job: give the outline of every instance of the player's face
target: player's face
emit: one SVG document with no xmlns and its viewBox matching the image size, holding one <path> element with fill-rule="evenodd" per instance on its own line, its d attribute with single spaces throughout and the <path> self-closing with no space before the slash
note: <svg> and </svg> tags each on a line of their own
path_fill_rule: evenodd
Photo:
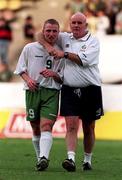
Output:
<svg viewBox="0 0 122 180">
<path fill-rule="evenodd" d="M 55 43 L 58 37 L 59 31 L 59 26 L 56 24 L 52 24 L 48 23 L 46 24 L 45 25 L 43 30 L 43 34 L 45 39 L 48 43 L 53 44 Z"/>
<path fill-rule="evenodd" d="M 76 15 L 72 17 L 70 21 L 70 27 L 73 34 L 73 35 L 76 39 L 81 38 L 86 34 L 87 26 L 86 19 L 82 16 L 80 15 Z"/>
</svg>

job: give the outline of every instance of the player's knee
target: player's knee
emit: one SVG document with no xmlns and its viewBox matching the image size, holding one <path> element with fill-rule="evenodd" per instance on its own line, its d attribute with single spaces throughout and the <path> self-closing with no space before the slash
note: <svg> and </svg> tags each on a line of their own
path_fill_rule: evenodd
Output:
<svg viewBox="0 0 122 180">
<path fill-rule="evenodd" d="M 32 129 L 33 135 L 37 135 L 36 136 L 40 135 L 40 124 L 34 121 L 35 122 L 30 122 Z"/>
<path fill-rule="evenodd" d="M 91 136 L 94 132 L 94 127 L 90 126 L 86 126 L 88 127 L 83 128 L 84 135 L 87 136 Z"/>
<path fill-rule="evenodd" d="M 68 128 L 67 126 L 67 132 L 70 133 L 77 133 L 78 129 L 78 128 L 73 126 L 69 126 Z"/>
<path fill-rule="evenodd" d="M 47 131 L 51 132 L 54 124 L 54 122 L 50 120 L 51 121 L 46 121 L 41 123 L 41 131 Z"/>
<path fill-rule="evenodd" d="M 35 127 L 37 128 L 32 128 L 33 134 L 33 135 L 38 136 L 40 135 L 40 127 Z"/>
</svg>

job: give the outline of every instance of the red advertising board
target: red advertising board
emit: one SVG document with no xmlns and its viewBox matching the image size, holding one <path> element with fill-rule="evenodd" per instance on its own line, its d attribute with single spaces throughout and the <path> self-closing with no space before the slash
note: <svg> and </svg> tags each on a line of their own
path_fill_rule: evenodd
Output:
<svg viewBox="0 0 122 180">
<path fill-rule="evenodd" d="M 22 113 L 13 113 L 7 123 L 5 127 L 3 132 L 5 137 L 14 138 L 31 138 L 32 134 L 32 130 L 29 122 L 27 121 L 26 120 L 26 114 Z M 53 128 L 53 136 L 56 137 L 64 137 L 65 135 L 66 130 L 65 121 L 63 117 L 59 116 L 58 116 L 57 120 Z"/>
</svg>

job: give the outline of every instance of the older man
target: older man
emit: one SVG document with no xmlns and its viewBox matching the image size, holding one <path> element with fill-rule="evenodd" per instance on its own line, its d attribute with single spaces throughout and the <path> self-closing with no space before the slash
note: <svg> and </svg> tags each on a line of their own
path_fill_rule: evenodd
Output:
<svg viewBox="0 0 122 180">
<path fill-rule="evenodd" d="M 64 160 L 62 164 L 63 168 L 69 171 L 76 171 L 75 158 L 75 154 L 77 143 L 77 134 L 79 122 L 79 117 L 82 121 L 82 124 L 84 137 L 83 139 L 84 151 L 83 170 L 91 170 L 92 168 L 91 164 L 92 152 L 95 140 L 95 120 L 99 119 L 103 114 L 102 100 L 101 85 L 101 81 L 98 67 L 99 59 L 99 55 L 100 47 L 98 39 L 89 32 L 87 28 L 87 20 L 85 15 L 79 12 L 77 12 L 71 17 L 70 22 L 71 33 L 59 33 L 58 44 L 62 47 L 63 51 L 58 50 L 53 48 L 48 44 L 43 41 L 43 45 L 47 48 L 48 52 L 57 59 L 64 57 L 65 61 L 64 77 L 63 86 L 61 92 L 61 105 L 60 114 L 65 117 L 67 130 L 66 135 L 67 152 L 68 158 Z"/>
</svg>

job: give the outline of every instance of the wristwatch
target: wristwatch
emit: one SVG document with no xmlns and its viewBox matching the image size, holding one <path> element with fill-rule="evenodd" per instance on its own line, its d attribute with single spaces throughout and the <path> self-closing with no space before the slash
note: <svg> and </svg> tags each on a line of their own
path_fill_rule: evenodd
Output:
<svg viewBox="0 0 122 180">
<path fill-rule="evenodd" d="M 67 60 L 69 53 L 68 52 L 64 52 L 64 58 L 66 58 Z"/>
</svg>

